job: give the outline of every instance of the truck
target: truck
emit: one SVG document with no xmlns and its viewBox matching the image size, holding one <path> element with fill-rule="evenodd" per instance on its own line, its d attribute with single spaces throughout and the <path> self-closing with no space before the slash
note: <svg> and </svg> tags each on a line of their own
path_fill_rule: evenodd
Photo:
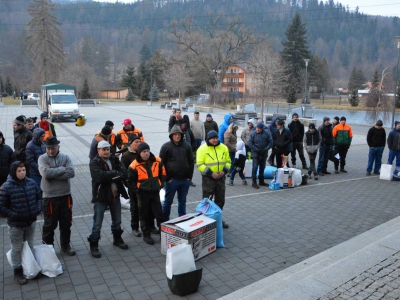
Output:
<svg viewBox="0 0 400 300">
<path fill-rule="evenodd" d="M 78 103 L 76 97 L 76 87 L 68 85 L 55 83 L 50 83 L 52 84 L 42 85 L 41 91 L 42 95 L 41 100 L 41 106 L 43 111 L 48 113 L 48 117 L 52 119 L 53 122 L 59 120 L 73 119 L 76 121 L 80 116 L 79 108 Z"/>
</svg>

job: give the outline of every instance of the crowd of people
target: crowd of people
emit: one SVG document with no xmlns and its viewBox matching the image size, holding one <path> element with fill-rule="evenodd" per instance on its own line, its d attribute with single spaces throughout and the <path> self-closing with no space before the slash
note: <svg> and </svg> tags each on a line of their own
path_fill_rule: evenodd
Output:
<svg viewBox="0 0 400 300">
<path fill-rule="evenodd" d="M 170 219 L 172 202 L 177 195 L 178 216 L 186 215 L 186 201 L 189 190 L 193 184 L 193 175 L 195 166 L 202 176 L 202 198 L 211 197 L 220 208 L 224 208 L 226 186 L 233 186 L 237 172 L 243 185 L 248 186 L 244 171 L 249 157 L 252 163 L 251 179 L 253 188 L 258 189 L 267 185 L 264 178 L 266 163 L 279 168 L 285 165 L 296 168 L 298 155 L 303 169 L 316 179 L 332 173 L 328 171 L 328 162 L 332 160 L 335 173 L 346 173 L 346 157 L 352 142 L 353 133 L 345 118 L 334 117 L 332 125 L 329 117 L 325 117 L 321 126 L 310 123 L 307 131 L 295 112 L 288 126 L 283 119 L 274 118 L 268 127 L 261 119 L 250 119 L 239 137 L 231 114 L 226 114 L 222 123 L 218 125 L 208 113 L 204 122 L 200 118 L 200 113 L 196 111 L 191 119 L 176 108 L 171 115 L 168 124 L 169 141 L 163 144 L 158 156 L 151 152 L 143 133 L 129 118 L 123 120 L 121 129 L 114 133 L 114 123 L 108 119 L 102 129 L 95 133 L 89 149 L 90 171 L 92 182 L 92 201 L 94 208 L 93 225 L 88 240 L 93 258 L 101 258 L 99 244 L 105 211 L 110 210 L 113 245 L 124 250 L 129 248 L 122 238 L 120 196 L 130 200 L 131 226 L 133 237 L 143 237 L 145 243 L 153 245 L 154 241 L 150 234 L 160 234 L 160 224 Z M 46 113 L 41 113 L 39 122 L 21 115 L 14 120 L 14 151 L 6 144 L 4 135 L 0 132 L 0 215 L 7 218 L 11 245 L 11 255 L 15 281 L 21 285 L 27 282 L 23 275 L 21 260 L 22 242 L 26 241 L 33 248 L 36 217 L 43 212 L 42 242 L 54 246 L 54 231 L 59 227 L 61 252 L 70 256 L 76 255 L 71 243 L 71 231 L 73 202 L 70 181 L 75 175 L 75 169 L 69 157 L 60 151 L 60 142 L 57 138 L 54 124 L 48 122 Z M 382 161 L 382 154 L 387 142 L 389 150 L 388 165 L 396 158 L 396 166 L 400 168 L 400 122 L 396 122 L 387 139 L 382 121 L 378 120 L 368 132 L 367 139 L 369 150 L 366 175 L 379 174 Z M 165 198 L 160 202 L 160 191 L 165 188 Z M 310 160 L 308 166 L 305 157 L 305 152 Z M 228 224 L 223 221 L 223 228 L 229 228 Z"/>
</svg>

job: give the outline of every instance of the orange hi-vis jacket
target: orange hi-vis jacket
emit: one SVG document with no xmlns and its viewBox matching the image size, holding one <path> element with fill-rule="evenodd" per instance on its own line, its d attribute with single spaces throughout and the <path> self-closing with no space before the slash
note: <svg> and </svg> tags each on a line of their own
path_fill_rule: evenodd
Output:
<svg viewBox="0 0 400 300">
<path fill-rule="evenodd" d="M 165 167 L 162 162 L 160 157 L 151 154 L 149 159 L 146 161 L 144 161 L 139 157 L 131 163 L 128 169 L 128 176 L 127 181 L 130 188 L 137 192 L 143 191 L 146 192 L 158 192 L 162 188 L 164 179 L 166 175 Z"/>
<path fill-rule="evenodd" d="M 132 125 L 133 129 L 129 130 L 124 130 L 124 128 L 121 128 L 117 133 L 116 142 L 116 146 L 120 149 L 122 149 L 129 146 L 129 137 L 133 135 L 137 135 L 143 143 L 144 142 L 145 142 L 142 132 L 142 131 Z"/>
</svg>

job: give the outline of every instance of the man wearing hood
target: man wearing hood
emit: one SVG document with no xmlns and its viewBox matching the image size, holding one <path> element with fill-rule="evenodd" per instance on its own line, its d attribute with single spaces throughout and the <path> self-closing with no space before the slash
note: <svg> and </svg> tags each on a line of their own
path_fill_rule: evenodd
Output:
<svg viewBox="0 0 400 300">
<path fill-rule="evenodd" d="M 41 128 L 45 131 L 45 136 L 44 141 L 46 141 L 48 137 L 56 136 L 55 127 L 52 123 L 48 122 L 48 114 L 45 112 L 43 112 L 40 116 L 40 120 L 36 125 L 36 127 Z"/>
<path fill-rule="evenodd" d="M 13 150 L 9 146 L 5 144 L 5 139 L 3 134 L 0 130 L 0 187 L 7 179 L 7 177 L 10 172 L 10 168 L 11 164 L 13 161 Z"/>
<path fill-rule="evenodd" d="M 219 130 L 218 125 L 213 119 L 211 114 L 209 112 L 206 116 L 206 121 L 204 121 L 205 134 L 205 138 L 206 137 L 209 131 L 214 130 L 218 133 Z"/>
<path fill-rule="evenodd" d="M 24 163 L 17 161 L 11 164 L 10 171 L 10 175 L 7 180 L 0 188 L 0 215 L 7 218 L 7 224 L 9 228 L 9 234 L 11 242 L 11 262 L 14 272 L 14 280 L 19 284 L 26 284 L 27 282 L 23 275 L 22 260 L 21 256 L 24 241 L 28 242 L 29 247 L 33 250 L 34 236 L 37 216 L 41 211 L 41 194 L 34 180 L 26 177 L 26 171 Z"/>
<path fill-rule="evenodd" d="M 146 143 L 141 143 L 138 148 L 138 158 L 131 163 L 128 169 L 128 174 L 127 183 L 130 193 L 137 195 L 139 206 L 140 223 L 143 233 L 143 240 L 148 244 L 153 245 L 154 241 L 151 237 L 148 225 L 153 219 L 149 220 L 149 209 L 157 220 L 158 228 L 164 220 L 164 216 L 161 208 L 159 191 L 163 186 L 166 173 L 165 168 L 160 157 L 154 156 L 150 151 L 150 146 Z"/>
<path fill-rule="evenodd" d="M 38 165 L 38 160 L 40 156 L 46 153 L 46 148 L 44 143 L 45 133 L 44 129 L 39 128 L 35 128 L 33 132 L 33 137 L 31 141 L 27 143 L 26 152 L 26 156 L 27 160 L 26 162 L 29 167 L 30 171 L 30 177 L 38 184 L 39 190 L 41 183 L 42 177 L 39 172 Z"/>
<path fill-rule="evenodd" d="M 251 150 L 248 144 L 251 132 L 254 130 L 256 124 L 254 119 L 249 119 L 248 123 L 248 127 L 243 130 L 241 136 L 242 141 L 245 143 L 246 155 L 247 157 L 247 153 L 251 151 Z"/>
<path fill-rule="evenodd" d="M 399 121 L 395 121 L 395 126 L 391 132 L 389 134 L 387 141 L 388 147 L 390 151 L 389 152 L 388 160 L 387 164 L 393 165 L 392 164 L 395 157 L 396 159 L 396 167 L 400 167 L 400 123 Z"/>
<path fill-rule="evenodd" d="M 120 150 L 124 148 L 129 146 L 129 137 L 133 135 L 137 135 L 143 143 L 145 140 L 143 136 L 142 131 L 133 125 L 131 119 L 128 118 L 124 120 L 122 124 L 124 126 L 117 132 L 116 141 L 116 145 Z"/>
<path fill-rule="evenodd" d="M 38 164 L 39 172 L 42 177 L 41 186 L 43 193 L 43 209 L 44 221 L 42 233 L 42 239 L 45 244 L 54 245 L 54 232 L 59 224 L 61 251 L 70 257 L 76 254 L 70 244 L 72 220 L 72 212 L 73 202 L 71 194 L 71 190 L 70 179 L 75 176 L 75 170 L 71 160 L 67 154 L 60 153 L 60 141 L 55 137 L 49 137 L 46 141 L 46 153 L 40 156 L 38 160 Z"/>
<path fill-rule="evenodd" d="M 113 235 L 113 245 L 119 247 L 120 249 L 127 250 L 128 246 L 123 240 L 121 236 L 123 232 L 121 228 L 121 208 L 120 195 L 127 199 L 129 198 L 123 183 L 126 179 L 127 175 L 126 169 L 122 162 L 114 155 L 110 152 L 111 145 L 106 141 L 100 141 L 97 147 L 98 153 L 90 163 L 90 172 L 92 179 L 92 203 L 94 203 L 94 208 L 93 225 L 91 234 L 88 238 L 90 245 L 90 249 L 91 255 L 95 258 L 100 258 L 101 256 L 97 246 L 101 236 L 101 231 L 105 210 L 109 206 L 111 215 L 111 231 Z"/>
<path fill-rule="evenodd" d="M 264 173 L 266 158 L 268 154 L 268 150 L 273 146 L 273 141 L 268 131 L 264 130 L 264 123 L 258 123 L 255 130 L 251 132 L 249 143 L 250 148 L 252 153 L 252 159 L 253 163 L 252 168 L 252 187 L 259 190 L 259 185 L 263 186 L 268 185 L 264 181 Z M 259 169 L 259 184 L 258 186 L 256 176 L 257 172 L 257 169 Z"/>
<path fill-rule="evenodd" d="M 32 141 L 32 132 L 25 128 L 25 120 L 23 116 L 19 116 L 14 120 L 13 124 L 14 134 L 14 143 L 15 159 L 24 162 L 26 162 L 26 146 L 31 139 Z M 29 170 L 28 166 L 24 166 L 26 167 L 27 176 L 29 177 Z"/>
<path fill-rule="evenodd" d="M 202 198 L 209 198 L 210 196 L 214 196 L 214 202 L 223 210 L 225 202 L 225 192 L 226 188 L 225 181 L 225 177 L 231 166 L 231 161 L 228 148 L 224 144 L 219 141 L 217 132 L 212 130 L 207 134 L 206 143 L 201 146 L 198 150 L 196 160 L 197 167 L 202 176 Z M 227 223 L 223 222 L 223 228 L 230 228 Z"/>
<path fill-rule="evenodd" d="M 229 125 L 233 122 L 233 118 L 232 114 L 227 114 L 224 116 L 224 120 L 223 123 L 219 126 L 218 137 L 219 141 L 222 143 L 224 143 L 224 134 L 227 129 L 228 129 Z"/>
<path fill-rule="evenodd" d="M 184 135 L 178 126 L 174 125 L 171 129 L 169 136 L 170 141 L 163 144 L 160 150 L 160 157 L 166 169 L 166 174 L 164 188 L 165 186 L 165 197 L 162 208 L 165 219 L 167 222 L 169 220 L 171 207 L 176 192 L 178 196 L 178 215 L 181 216 L 186 214 L 186 199 L 193 175 L 194 169 L 194 160 L 191 146 L 186 142 L 184 140 Z"/>
</svg>

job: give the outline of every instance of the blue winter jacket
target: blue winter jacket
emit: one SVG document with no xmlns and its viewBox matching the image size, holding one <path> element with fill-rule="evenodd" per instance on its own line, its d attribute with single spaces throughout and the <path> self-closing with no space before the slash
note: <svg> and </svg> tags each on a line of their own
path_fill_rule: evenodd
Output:
<svg viewBox="0 0 400 300">
<path fill-rule="evenodd" d="M 41 211 L 41 206 L 42 200 L 40 191 L 35 181 L 27 177 L 21 181 L 16 176 L 16 171 L 21 161 L 17 161 L 11 164 L 10 170 L 11 172 L 6 181 L 0 188 L 0 214 L 4 217 L 8 218 L 7 223 L 10 227 L 17 227 L 21 228 L 30 226 L 35 221 L 37 216 Z"/>
<path fill-rule="evenodd" d="M 33 137 L 31 141 L 29 141 L 26 147 L 26 162 L 32 175 L 41 176 L 38 170 L 38 159 L 42 154 L 46 153 L 45 143 L 40 141 L 40 136 L 46 132 L 43 129 L 39 128 L 35 128 L 33 132 Z"/>
<path fill-rule="evenodd" d="M 7 145 L 5 145 L 5 140 L 3 136 L 3 140 L 1 145 L 0 143 L 0 176 L 4 178 L 9 174 L 10 165 L 14 159 L 13 154 L 13 150 Z"/>
<path fill-rule="evenodd" d="M 253 159 L 254 158 L 261 157 L 265 157 L 267 154 L 268 150 L 272 148 L 273 144 L 273 141 L 269 131 L 268 131 L 264 129 L 261 133 L 257 133 L 255 130 L 251 132 L 249 140 L 249 146 L 251 150 Z"/>
<path fill-rule="evenodd" d="M 395 123 L 395 127 L 393 129 L 389 134 L 387 141 L 388 147 L 391 150 L 396 151 L 400 151 L 400 130 L 396 130 L 396 125 L 400 122 L 396 121 Z"/>
<path fill-rule="evenodd" d="M 269 129 L 271 133 L 272 136 L 274 132 L 278 129 L 275 123 L 278 118 L 279 117 L 273 117 L 271 121 L 271 124 L 269 125 Z"/>
<path fill-rule="evenodd" d="M 232 117 L 232 114 L 228 114 L 224 116 L 224 120 L 222 124 L 219 127 L 218 137 L 220 142 L 223 144 L 224 142 L 224 134 L 225 132 L 228 128 L 230 124 L 229 121 Z"/>
</svg>

